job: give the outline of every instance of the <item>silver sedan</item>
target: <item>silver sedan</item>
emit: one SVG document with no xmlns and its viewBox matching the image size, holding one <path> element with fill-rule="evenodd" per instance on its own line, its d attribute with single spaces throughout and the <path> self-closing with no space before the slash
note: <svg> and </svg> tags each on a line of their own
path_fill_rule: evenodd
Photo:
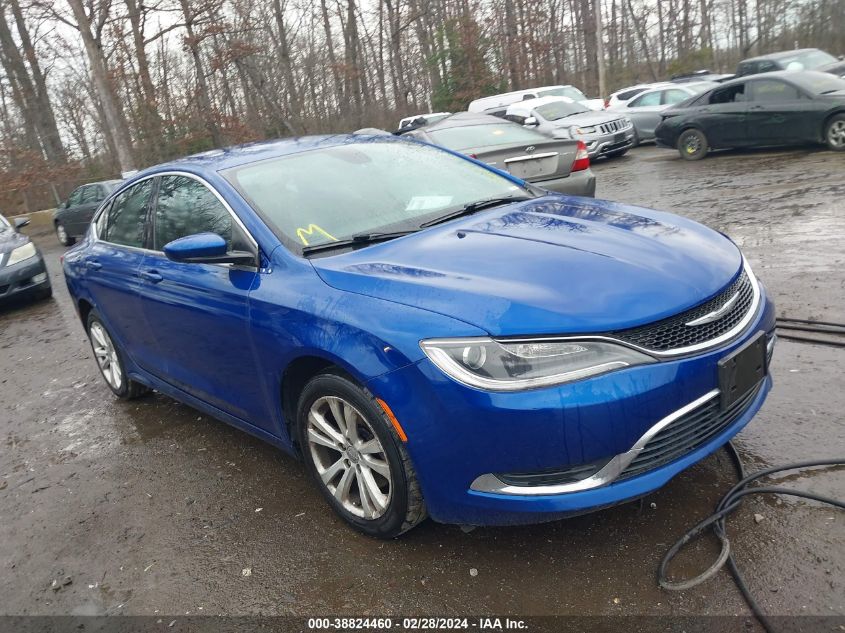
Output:
<svg viewBox="0 0 845 633">
<path fill-rule="evenodd" d="M 617 105 L 611 105 L 608 111 L 624 116 L 632 121 L 635 133 L 634 140 L 635 145 L 645 141 L 653 141 L 655 137 L 655 130 L 662 120 L 662 112 L 672 106 L 681 103 L 718 85 L 714 82 L 697 82 L 679 85 L 663 85 L 647 90 L 625 103 Z"/>
</svg>

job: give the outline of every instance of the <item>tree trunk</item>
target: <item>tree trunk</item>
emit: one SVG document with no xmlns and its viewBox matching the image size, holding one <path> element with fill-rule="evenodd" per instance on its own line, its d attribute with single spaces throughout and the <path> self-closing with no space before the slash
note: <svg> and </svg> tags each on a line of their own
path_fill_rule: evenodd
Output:
<svg viewBox="0 0 845 633">
<path fill-rule="evenodd" d="M 180 0 L 180 4 L 184 18 L 186 34 L 186 45 L 191 55 L 195 69 L 197 106 L 213 146 L 220 147 L 224 144 L 221 132 L 215 118 L 215 114 L 212 107 L 208 85 L 200 49 L 200 41 L 196 34 L 194 27 L 195 15 L 188 0 Z"/>
<path fill-rule="evenodd" d="M 56 121 L 54 110 L 50 101 L 45 79 L 38 60 L 35 49 L 26 26 L 18 0 L 10 0 L 12 11 L 21 41 L 21 46 L 30 68 L 35 91 L 34 114 L 42 134 L 41 141 L 48 159 L 57 162 L 64 162 L 66 158 L 66 153 L 61 140 Z"/>
<path fill-rule="evenodd" d="M 95 38 L 91 28 L 91 24 L 85 10 L 82 0 L 67 0 L 72 10 L 81 36 L 83 41 L 105 121 L 113 139 L 118 162 L 122 172 L 135 170 L 135 164 L 131 148 L 131 142 L 125 121 L 119 108 L 117 98 L 109 79 L 105 58 L 101 46 Z"/>
<path fill-rule="evenodd" d="M 142 127 L 144 131 L 144 135 L 148 140 L 145 148 L 152 159 L 157 161 L 161 157 L 159 150 L 162 134 L 162 126 L 157 104 L 156 90 L 151 76 L 148 58 L 146 53 L 142 21 L 141 8 L 136 0 L 124 0 L 127 8 L 132 34 L 134 49 L 134 54 L 138 67 L 138 74 L 140 82 L 142 102 L 140 106 Z"/>
</svg>

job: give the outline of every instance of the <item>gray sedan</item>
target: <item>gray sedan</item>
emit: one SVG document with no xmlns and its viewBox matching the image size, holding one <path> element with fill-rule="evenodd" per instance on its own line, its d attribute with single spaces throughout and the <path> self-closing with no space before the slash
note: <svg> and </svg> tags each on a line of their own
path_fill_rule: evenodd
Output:
<svg viewBox="0 0 845 633">
<path fill-rule="evenodd" d="M 621 156 L 633 146 L 634 138 L 633 125 L 628 118 L 617 113 L 590 110 L 583 105 L 564 97 L 542 97 L 512 104 L 507 110 L 506 118 L 517 123 L 534 128 L 543 135 L 557 139 L 570 138 L 583 141 L 587 148 L 590 158 Z"/>
<path fill-rule="evenodd" d="M 617 113 L 621 116 L 625 116 L 633 122 L 635 133 L 634 145 L 655 139 L 655 130 L 662 120 L 661 113 L 669 108 L 719 85 L 715 82 L 697 82 L 679 85 L 658 86 L 643 92 L 626 103 L 609 107 L 608 111 Z"/>
<path fill-rule="evenodd" d="M 558 140 L 550 139 L 534 131 L 493 116 L 465 112 L 455 114 L 433 124 L 419 128 L 403 135 L 463 153 L 538 186 L 560 193 L 594 197 L 596 185 L 595 177 L 589 166 L 589 159 L 584 149 L 579 149 L 578 140 Z"/>
</svg>

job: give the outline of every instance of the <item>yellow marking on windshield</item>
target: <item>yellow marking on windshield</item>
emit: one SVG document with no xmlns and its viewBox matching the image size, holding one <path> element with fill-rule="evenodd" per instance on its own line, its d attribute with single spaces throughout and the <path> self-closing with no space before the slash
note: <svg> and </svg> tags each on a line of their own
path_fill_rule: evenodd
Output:
<svg viewBox="0 0 845 633">
<path fill-rule="evenodd" d="M 337 241 L 339 240 L 316 224 L 311 224 L 306 228 L 298 228 L 296 231 L 297 237 L 302 241 L 304 245 L 309 246 L 309 240 L 307 239 L 314 235 L 315 231 L 318 235 L 326 236 L 325 237 L 332 241 Z"/>
</svg>

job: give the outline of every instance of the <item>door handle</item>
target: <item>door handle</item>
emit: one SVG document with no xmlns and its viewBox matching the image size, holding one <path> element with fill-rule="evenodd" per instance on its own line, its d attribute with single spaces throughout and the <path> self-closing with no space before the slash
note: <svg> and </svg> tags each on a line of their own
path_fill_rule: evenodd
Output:
<svg viewBox="0 0 845 633">
<path fill-rule="evenodd" d="M 86 266 L 90 269 L 95 270 L 99 270 L 102 268 L 102 264 L 96 261 L 88 261 Z"/>
<path fill-rule="evenodd" d="M 157 283 L 163 280 L 163 276 L 153 269 L 149 271 L 143 271 L 139 273 L 139 276 L 144 279 L 153 283 Z"/>
<path fill-rule="evenodd" d="M 764 108 L 760 105 L 750 106 L 750 110 L 757 111 L 757 110 L 761 110 Z"/>
</svg>

